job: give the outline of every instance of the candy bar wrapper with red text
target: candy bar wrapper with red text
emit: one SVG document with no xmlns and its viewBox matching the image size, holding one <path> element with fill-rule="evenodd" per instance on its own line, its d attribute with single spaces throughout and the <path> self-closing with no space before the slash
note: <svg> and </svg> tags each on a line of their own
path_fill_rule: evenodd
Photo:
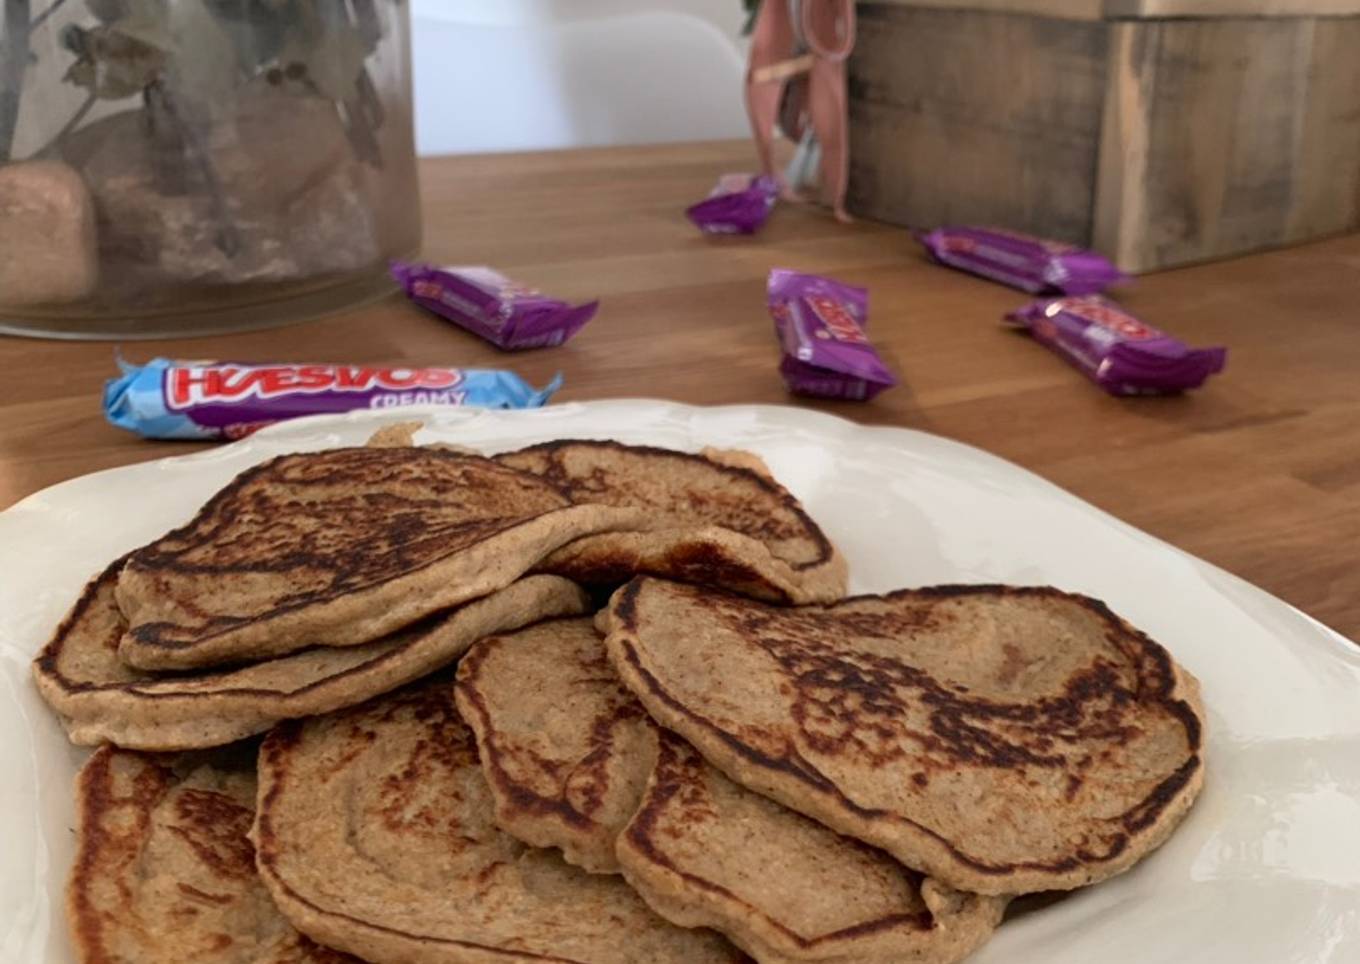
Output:
<svg viewBox="0 0 1360 964">
<path fill-rule="evenodd" d="M 346 412 L 358 409 L 389 409 L 413 405 L 472 406 L 503 409 L 540 407 L 561 385 L 560 375 L 540 391 L 508 371 L 317 364 L 258 365 L 229 363 L 179 362 L 157 358 L 140 367 L 120 362 L 122 375 L 106 383 L 103 399 L 104 414 L 112 424 L 150 438 L 202 440 L 240 438 L 264 426 L 295 417 Z"/>
<path fill-rule="evenodd" d="M 703 232 L 711 234 L 754 234 L 765 222 L 777 201 L 778 187 L 773 178 L 746 174 L 729 174 L 722 177 L 708 198 L 688 208 L 685 215 Z"/>
<path fill-rule="evenodd" d="M 783 353 L 780 369 L 789 390 L 796 394 L 866 401 L 897 382 L 866 338 L 868 291 L 827 278 L 783 269 L 773 269 L 768 279 L 768 303 Z"/>
<path fill-rule="evenodd" d="M 1051 292 L 1077 295 L 1101 292 L 1128 278 L 1103 256 L 1065 244 L 999 229 L 955 226 L 917 234 L 918 239 L 937 262 L 1035 294 Z"/>
<path fill-rule="evenodd" d="M 1040 300 L 1007 316 L 1008 322 L 1027 329 L 1032 335 L 1080 369 L 1105 390 L 1115 395 L 1165 394 L 1199 387 L 1209 376 L 1222 370 L 1226 361 L 1225 347 L 1191 348 L 1179 340 L 1139 320 L 1108 299 L 1096 294 Z"/>
<path fill-rule="evenodd" d="M 560 300 L 546 297 L 534 289 L 519 284 L 487 266 L 439 267 L 398 262 L 391 264 L 391 274 L 412 301 L 505 350 L 520 350 L 561 345 L 579 331 L 597 313 L 598 300 L 576 306 Z"/>
</svg>

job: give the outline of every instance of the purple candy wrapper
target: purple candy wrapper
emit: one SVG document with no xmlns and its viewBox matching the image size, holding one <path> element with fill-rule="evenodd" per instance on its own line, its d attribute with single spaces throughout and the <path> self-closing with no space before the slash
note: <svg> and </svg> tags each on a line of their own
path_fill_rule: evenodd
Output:
<svg viewBox="0 0 1360 964">
<path fill-rule="evenodd" d="M 789 390 L 796 394 L 866 401 L 897 382 L 870 344 L 864 330 L 867 323 L 868 291 L 825 278 L 784 269 L 773 269 L 768 280 L 768 304 L 784 354 L 780 369 Z"/>
<path fill-rule="evenodd" d="M 487 266 L 437 267 L 393 261 L 390 272 L 412 301 L 461 326 L 504 350 L 518 350 L 556 346 L 568 340 L 596 314 L 598 301 L 576 306 L 544 296 L 535 290 L 516 283 Z"/>
<path fill-rule="evenodd" d="M 1110 300 L 1095 294 L 1041 300 L 1008 315 L 1006 320 L 1023 328 L 1077 367 L 1113 395 L 1163 394 L 1199 387 L 1210 375 L 1221 371 L 1226 361 L 1226 347 L 1195 349 L 1132 316 Z"/>
<path fill-rule="evenodd" d="M 688 208 L 685 212 L 691 221 L 703 231 L 710 234 L 752 234 L 764 224 L 775 204 L 778 193 L 777 183 L 770 177 L 745 174 L 729 174 L 722 177 L 708 198 Z"/>
<path fill-rule="evenodd" d="M 1060 293 L 1074 295 L 1098 293 L 1128 278 L 1103 256 L 1065 244 L 994 228 L 943 227 L 927 233 L 918 233 L 917 238 L 936 261 L 1031 293 Z"/>
<path fill-rule="evenodd" d="M 150 438 L 205 440 L 241 438 L 268 424 L 300 416 L 346 412 L 357 409 L 389 409 L 415 405 L 477 406 L 502 409 L 540 407 L 561 386 L 561 375 L 539 391 L 509 371 L 321 364 L 282 364 L 270 365 L 173 361 L 158 357 L 141 366 L 119 362 L 123 374 L 106 382 L 103 400 L 105 416 L 112 424 Z"/>
</svg>

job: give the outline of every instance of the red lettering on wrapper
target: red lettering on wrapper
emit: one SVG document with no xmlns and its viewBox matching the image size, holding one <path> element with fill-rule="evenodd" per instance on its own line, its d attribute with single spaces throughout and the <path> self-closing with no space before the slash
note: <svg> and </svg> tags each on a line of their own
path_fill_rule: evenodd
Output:
<svg viewBox="0 0 1360 964">
<path fill-rule="evenodd" d="M 181 408 L 191 404 L 192 397 L 197 394 L 217 395 L 220 391 L 221 373 L 219 369 L 191 367 L 176 367 L 168 370 L 166 376 L 165 395 L 170 408 Z"/>
<path fill-rule="evenodd" d="M 336 370 L 334 381 L 332 387 L 341 391 L 364 391 L 368 389 L 375 373 L 372 369 L 343 367 Z"/>
<path fill-rule="evenodd" d="M 167 406 L 174 411 L 202 404 L 334 392 L 362 393 L 374 389 L 398 391 L 420 388 L 429 389 L 447 389 L 462 382 L 462 372 L 456 369 L 383 368 L 325 365 L 238 366 L 231 365 L 173 367 L 167 372 L 165 390 Z"/>
<path fill-rule="evenodd" d="M 820 319 L 831 336 L 839 341 L 858 344 L 866 344 L 867 340 L 858 322 L 844 305 L 828 297 L 819 295 L 807 295 L 806 301 L 816 316 Z"/>
<path fill-rule="evenodd" d="M 1113 332 L 1126 340 L 1139 341 L 1160 337 L 1164 334 L 1098 296 L 1079 296 L 1058 299 L 1045 306 L 1045 314 L 1050 317 L 1059 312 L 1064 312 Z"/>
</svg>

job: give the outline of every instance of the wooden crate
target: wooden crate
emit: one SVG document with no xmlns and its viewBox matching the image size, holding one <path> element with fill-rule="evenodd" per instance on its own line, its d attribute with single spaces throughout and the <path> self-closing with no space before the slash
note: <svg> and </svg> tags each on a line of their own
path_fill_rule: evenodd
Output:
<svg viewBox="0 0 1360 964">
<path fill-rule="evenodd" d="M 1360 0 L 884 0 L 859 4 L 859 41 L 849 64 L 851 164 L 849 210 L 863 216 L 921 228 L 948 223 L 993 224 L 1096 248 L 1130 271 L 1145 271 L 1360 229 Z"/>
</svg>

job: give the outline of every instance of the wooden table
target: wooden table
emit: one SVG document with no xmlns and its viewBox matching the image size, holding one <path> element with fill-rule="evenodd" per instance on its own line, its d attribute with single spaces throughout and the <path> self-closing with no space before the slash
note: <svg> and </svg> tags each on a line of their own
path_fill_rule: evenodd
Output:
<svg viewBox="0 0 1360 964">
<path fill-rule="evenodd" d="M 1230 346 L 1228 369 L 1202 390 L 1180 398 L 1109 398 L 1043 347 L 997 324 L 1004 312 L 1027 301 L 1022 293 L 931 265 L 905 231 L 870 223 L 842 226 L 816 210 L 783 206 L 755 239 L 703 239 L 682 217 L 683 206 L 705 194 L 718 173 L 752 167 L 746 144 L 720 143 L 509 156 L 432 159 L 422 165 L 428 258 L 441 263 L 487 263 L 563 298 L 603 297 L 600 315 L 567 347 L 507 356 L 397 297 L 323 320 L 265 332 L 124 346 L 131 356 L 503 366 L 540 384 L 560 369 L 567 379 L 558 400 L 646 395 L 704 404 L 764 402 L 803 405 L 861 421 L 916 427 L 975 445 L 1016 461 L 1126 520 L 1269 590 L 1353 638 L 1360 637 L 1360 236 L 1149 276 L 1119 296 L 1135 313 L 1195 344 Z M 192 444 L 146 442 L 111 427 L 100 416 L 99 389 L 114 369 L 112 345 L 0 339 L 0 508 L 50 484 L 98 469 L 189 451 Z M 903 381 L 870 404 L 818 403 L 788 397 L 776 372 L 777 352 L 764 302 L 765 273 L 774 265 L 824 273 L 871 289 L 871 336 Z"/>
</svg>

